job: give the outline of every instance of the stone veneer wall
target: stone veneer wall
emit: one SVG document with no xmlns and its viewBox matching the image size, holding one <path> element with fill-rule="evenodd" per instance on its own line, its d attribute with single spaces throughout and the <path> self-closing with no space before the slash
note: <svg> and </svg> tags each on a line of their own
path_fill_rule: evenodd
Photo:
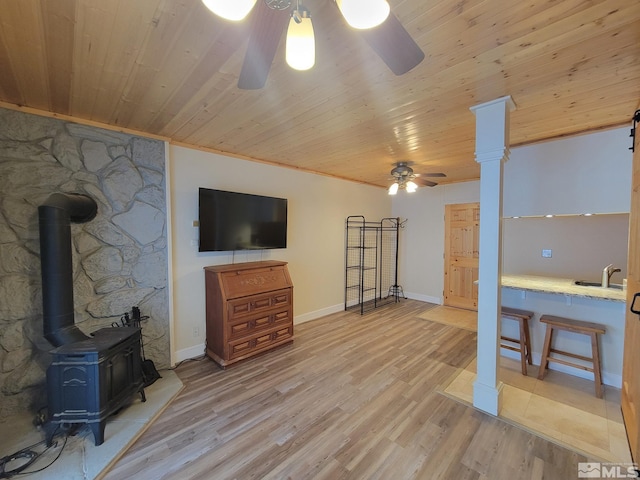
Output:
<svg viewBox="0 0 640 480">
<path fill-rule="evenodd" d="M 145 354 L 160 368 L 170 365 L 165 178 L 165 159 L 163 142 L 0 108 L 0 422 L 12 414 L 33 412 L 46 404 L 45 378 L 52 347 L 43 337 L 39 244 L 38 207 L 53 192 L 86 193 L 98 203 L 98 217 L 85 224 L 72 225 L 75 321 L 85 334 L 109 326 L 134 306 L 140 306 L 141 314 L 151 317 L 142 324 Z"/>
</svg>

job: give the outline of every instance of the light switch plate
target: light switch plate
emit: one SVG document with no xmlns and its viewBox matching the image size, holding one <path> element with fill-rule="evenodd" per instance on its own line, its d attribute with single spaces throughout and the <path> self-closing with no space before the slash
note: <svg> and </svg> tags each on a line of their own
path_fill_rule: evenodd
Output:
<svg viewBox="0 0 640 480">
<path fill-rule="evenodd" d="M 542 257 L 547 258 L 551 258 L 552 256 L 552 250 L 550 249 L 542 249 Z"/>
</svg>

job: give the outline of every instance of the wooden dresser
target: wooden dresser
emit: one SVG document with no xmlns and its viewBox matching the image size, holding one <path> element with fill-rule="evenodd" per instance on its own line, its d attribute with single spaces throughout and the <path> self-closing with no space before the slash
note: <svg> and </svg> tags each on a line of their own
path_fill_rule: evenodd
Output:
<svg viewBox="0 0 640 480">
<path fill-rule="evenodd" d="M 287 267 L 287 262 L 277 261 L 263 261 L 205 267 L 206 305 L 206 354 L 223 368 L 239 361 L 292 342 L 293 338 L 293 287 Z"/>
</svg>

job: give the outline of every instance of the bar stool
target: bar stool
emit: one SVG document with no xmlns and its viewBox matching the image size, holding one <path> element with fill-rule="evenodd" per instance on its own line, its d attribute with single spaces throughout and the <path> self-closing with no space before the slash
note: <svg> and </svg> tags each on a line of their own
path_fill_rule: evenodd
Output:
<svg viewBox="0 0 640 480">
<path fill-rule="evenodd" d="M 538 378 L 540 381 L 544 378 L 549 362 L 559 363 L 588 371 L 594 373 L 595 390 L 597 398 L 602 398 L 603 394 L 601 374 L 600 356 L 598 344 L 598 335 L 606 333 L 606 328 L 602 325 L 594 323 L 549 315 L 543 315 L 540 319 L 540 323 L 547 323 L 546 330 L 545 339 Z M 591 338 L 592 357 L 587 357 L 573 353 L 552 348 L 552 338 L 554 330 L 562 330 L 587 335 Z M 592 367 L 574 363 L 569 361 L 550 356 L 551 353 L 554 353 L 592 363 Z"/>
<path fill-rule="evenodd" d="M 533 317 L 534 312 L 501 306 L 501 314 L 502 318 L 518 321 L 519 325 L 519 339 L 501 336 L 501 347 L 510 350 L 520 352 L 521 360 L 521 369 L 523 375 L 527 376 L 527 362 L 530 366 L 532 363 L 530 335 L 529 325 L 528 321 Z"/>
</svg>

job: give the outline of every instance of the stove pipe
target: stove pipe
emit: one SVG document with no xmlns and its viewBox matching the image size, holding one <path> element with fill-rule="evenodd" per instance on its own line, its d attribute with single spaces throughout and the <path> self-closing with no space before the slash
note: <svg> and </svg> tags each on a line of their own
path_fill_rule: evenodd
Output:
<svg viewBox="0 0 640 480">
<path fill-rule="evenodd" d="M 97 211 L 97 204 L 92 198 L 84 194 L 66 193 L 54 193 L 38 208 L 39 216 L 40 247 L 43 305 L 43 328 L 45 338 L 55 347 L 83 340 L 88 338 L 74 323 L 73 276 L 70 222 L 85 223 L 95 218 Z"/>
</svg>

